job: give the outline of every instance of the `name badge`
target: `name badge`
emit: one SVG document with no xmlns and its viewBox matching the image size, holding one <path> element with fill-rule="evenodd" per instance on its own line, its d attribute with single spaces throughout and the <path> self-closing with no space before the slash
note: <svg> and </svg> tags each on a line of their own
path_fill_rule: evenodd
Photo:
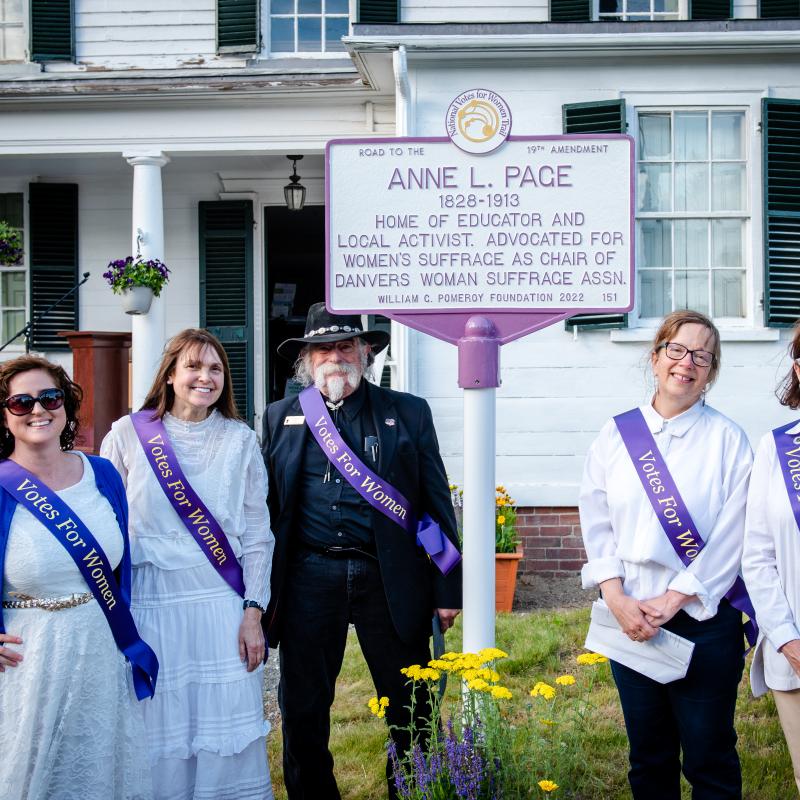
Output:
<svg viewBox="0 0 800 800">
<path fill-rule="evenodd" d="M 295 425 L 303 425 L 305 422 L 305 415 L 297 415 L 295 416 L 286 416 L 284 422 L 284 426 Z"/>
</svg>

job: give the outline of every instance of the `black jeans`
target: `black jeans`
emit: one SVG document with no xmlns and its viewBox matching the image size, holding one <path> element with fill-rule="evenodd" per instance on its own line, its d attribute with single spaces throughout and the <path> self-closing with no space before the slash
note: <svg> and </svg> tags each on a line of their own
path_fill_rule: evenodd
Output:
<svg viewBox="0 0 800 800">
<path fill-rule="evenodd" d="M 388 696 L 387 720 L 391 725 L 408 726 L 411 691 L 399 669 L 412 664 L 425 665 L 430 658 L 428 638 L 408 644 L 400 640 L 391 620 L 377 561 L 368 557 L 331 557 L 303 549 L 293 555 L 286 577 L 280 606 L 281 624 L 279 701 L 282 717 L 284 780 L 290 800 L 338 800 L 340 796 L 333 772 L 333 759 L 328 748 L 330 729 L 330 708 L 334 698 L 336 679 L 341 668 L 349 623 L 353 623 L 378 696 Z M 427 691 L 417 693 L 415 716 L 427 714 Z M 393 737 L 402 753 L 409 745 L 407 736 L 395 733 Z M 389 797 L 397 796 L 389 779 Z M 365 696 L 362 708 L 368 713 Z M 387 780 L 390 773 L 387 761 Z"/>
<path fill-rule="evenodd" d="M 634 800 L 680 800 L 681 749 L 683 756 L 683 773 L 691 785 L 693 800 L 741 800 L 741 772 L 736 746 L 737 737 L 734 727 L 734 716 L 738 686 L 744 669 L 742 615 L 723 600 L 715 618 L 700 623 L 681 611 L 663 627 L 696 643 L 686 678 L 663 685 L 613 661 L 610 666 L 619 691 L 630 747 L 629 780 Z"/>
</svg>

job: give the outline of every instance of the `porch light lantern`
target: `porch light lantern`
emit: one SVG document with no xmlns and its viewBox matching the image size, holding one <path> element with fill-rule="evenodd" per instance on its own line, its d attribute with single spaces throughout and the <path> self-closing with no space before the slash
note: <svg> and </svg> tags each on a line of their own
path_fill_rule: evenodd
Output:
<svg viewBox="0 0 800 800">
<path fill-rule="evenodd" d="M 286 157 L 293 162 L 293 172 L 289 178 L 291 182 L 284 187 L 284 194 L 287 208 L 292 211 L 299 211 L 303 209 L 305 201 L 306 192 L 306 188 L 300 184 L 300 176 L 297 175 L 296 168 L 296 162 L 302 159 L 304 155 L 287 155 Z"/>
</svg>

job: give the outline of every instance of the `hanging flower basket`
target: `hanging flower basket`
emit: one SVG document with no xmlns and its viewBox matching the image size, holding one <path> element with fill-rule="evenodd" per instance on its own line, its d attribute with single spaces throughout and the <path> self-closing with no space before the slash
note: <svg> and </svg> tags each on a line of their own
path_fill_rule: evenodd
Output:
<svg viewBox="0 0 800 800">
<path fill-rule="evenodd" d="M 23 256 L 22 237 L 19 231 L 9 225 L 4 221 L 0 220 L 0 265 L 9 266 L 17 264 Z"/>
<path fill-rule="evenodd" d="M 136 315 L 146 314 L 149 310 L 153 297 L 158 297 L 164 285 L 168 282 L 170 269 L 158 259 L 145 260 L 128 256 L 127 258 L 109 261 L 108 269 L 103 275 L 115 294 L 122 295 L 125 313 Z"/>
</svg>

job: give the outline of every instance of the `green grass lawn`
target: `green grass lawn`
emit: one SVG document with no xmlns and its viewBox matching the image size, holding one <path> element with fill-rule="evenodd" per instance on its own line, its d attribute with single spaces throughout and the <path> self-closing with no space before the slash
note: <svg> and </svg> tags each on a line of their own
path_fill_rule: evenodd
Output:
<svg viewBox="0 0 800 800">
<path fill-rule="evenodd" d="M 573 719 L 571 731 L 561 727 L 562 752 L 555 760 L 559 774 L 531 774 L 529 797 L 575 798 L 586 800 L 630 797 L 627 785 L 627 741 L 616 691 L 607 664 L 591 667 L 577 667 L 575 657 L 580 653 L 588 624 L 588 609 L 561 611 L 545 611 L 497 615 L 497 645 L 511 656 L 497 664 L 502 683 L 514 692 L 514 699 L 506 701 L 509 724 L 515 725 L 522 718 L 542 712 L 541 699 L 528 697 L 529 689 L 539 680 L 552 684 L 557 676 L 568 672 L 578 678 L 578 685 L 559 690 L 559 703 L 573 691 L 576 699 L 581 683 L 589 680 L 589 670 L 593 670 L 594 682 L 581 726 Z M 331 750 L 335 759 L 337 780 L 343 798 L 350 800 L 376 800 L 386 797 L 384 774 L 386 725 L 369 713 L 366 702 L 375 692 L 354 635 L 350 635 L 332 714 Z M 746 800 L 788 800 L 796 795 L 790 761 L 771 697 L 752 699 L 745 669 L 737 710 L 737 726 Z M 270 734 L 269 753 L 276 799 L 286 798 L 281 772 L 281 746 L 279 730 Z M 556 780 L 561 788 L 546 796 L 535 785 L 541 777 Z M 447 635 L 447 649 L 461 650 L 461 629 L 459 625 Z M 450 709 L 455 703 L 456 693 L 452 687 L 448 690 Z M 683 797 L 691 797 L 686 784 Z"/>
</svg>

